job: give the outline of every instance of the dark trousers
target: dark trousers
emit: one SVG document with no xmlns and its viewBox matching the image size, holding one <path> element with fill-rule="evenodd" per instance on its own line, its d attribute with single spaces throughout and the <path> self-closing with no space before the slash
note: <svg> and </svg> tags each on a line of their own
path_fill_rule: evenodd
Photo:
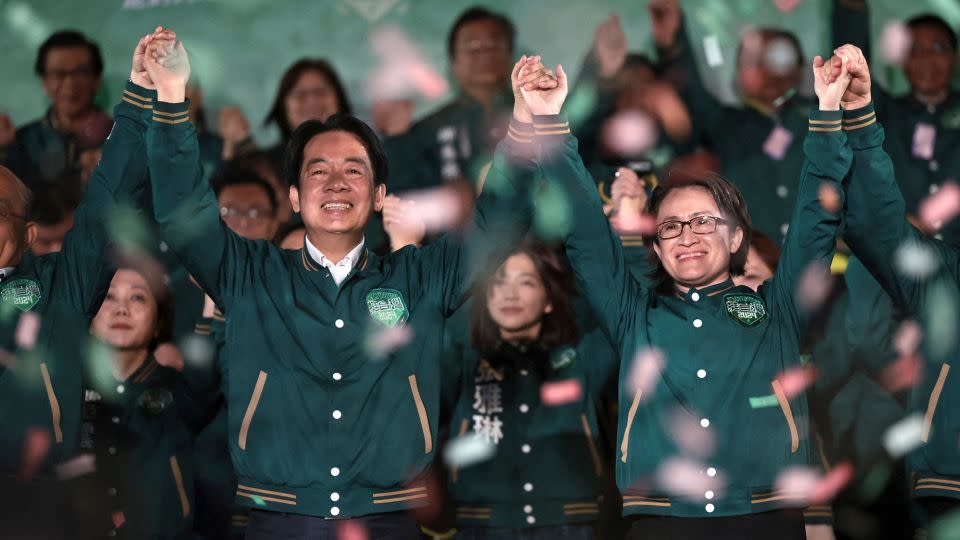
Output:
<svg viewBox="0 0 960 540">
<path fill-rule="evenodd" d="M 411 515 L 403 512 L 396 512 L 364 516 L 347 520 L 329 519 L 313 516 L 257 510 L 251 510 L 245 536 L 246 540 L 279 540 L 283 539 L 322 540 L 339 540 L 343 538 L 352 538 L 349 531 L 354 530 L 362 530 L 368 540 L 386 539 L 393 540 L 419 540 L 419 528 Z"/>
<path fill-rule="evenodd" d="M 585 525 L 566 525 L 520 528 L 474 527 L 460 528 L 455 538 L 459 540 L 590 540 L 594 539 L 592 523 Z"/>
<path fill-rule="evenodd" d="M 686 518 L 666 516 L 641 516 L 634 519 L 627 538 L 631 540 L 694 540 L 698 539 L 721 540 L 740 540 L 749 538 L 787 540 L 805 540 L 806 536 L 803 516 L 801 510 L 780 510 L 753 514 L 704 518 Z"/>
</svg>

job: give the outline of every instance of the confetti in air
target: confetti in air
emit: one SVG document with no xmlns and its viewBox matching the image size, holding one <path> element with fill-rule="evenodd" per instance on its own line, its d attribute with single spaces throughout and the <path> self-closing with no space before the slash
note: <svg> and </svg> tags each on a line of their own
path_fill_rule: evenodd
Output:
<svg viewBox="0 0 960 540">
<path fill-rule="evenodd" d="M 95 455 L 91 453 L 86 453 L 71 459 L 56 466 L 56 475 L 59 480 L 65 481 L 92 473 L 96 470 Z"/>
<path fill-rule="evenodd" d="M 604 146 L 616 155 L 632 158 L 642 156 L 657 145 L 659 134 L 656 121 L 647 114 L 636 110 L 628 110 L 616 114 L 604 124 L 602 136 Z"/>
<path fill-rule="evenodd" d="M 960 187 L 954 181 L 947 181 L 942 184 L 938 190 L 923 201 L 920 206 L 919 213 L 921 221 L 926 229 L 932 231 L 937 231 L 956 217 L 960 212 Z"/>
<path fill-rule="evenodd" d="M 813 504 L 826 502 L 832 499 L 853 478 L 853 468 L 848 462 L 842 462 L 834 467 L 825 475 L 821 474 L 818 470 L 811 467 L 797 466 L 785 468 L 778 476 L 775 483 L 776 491 L 787 499 Z"/>
<path fill-rule="evenodd" d="M 799 62 L 795 48 L 790 41 L 782 38 L 777 38 L 769 43 L 766 48 L 764 55 L 764 62 L 767 69 L 771 72 L 777 75 L 786 75 L 797 69 Z"/>
<path fill-rule="evenodd" d="M 793 398 L 803 392 L 815 382 L 817 377 L 817 370 L 815 365 L 811 364 L 789 368 L 780 373 L 776 378 L 785 396 L 788 400 Z"/>
<path fill-rule="evenodd" d="M 903 419 L 889 427 L 884 433 L 883 438 L 883 445 L 889 455 L 894 458 L 900 458 L 921 445 L 924 427 L 924 419 L 922 414 L 916 413 Z"/>
<path fill-rule="evenodd" d="M 780 11 L 784 13 L 788 13 L 794 10 L 798 6 L 799 6 L 802 0 L 775 0 L 775 5 Z"/>
<path fill-rule="evenodd" d="M 903 65 L 911 45 L 912 38 L 908 27 L 902 21 L 891 21 L 884 25 L 880 38 L 882 55 L 887 62 L 894 65 Z"/>
<path fill-rule="evenodd" d="M 337 523 L 337 540 L 368 540 L 369 537 L 366 528 L 361 522 L 354 520 L 347 520 Z"/>
<path fill-rule="evenodd" d="M 33 349 L 37 338 L 41 323 L 40 317 L 35 311 L 29 311 L 22 314 L 19 319 L 15 334 L 15 342 L 18 347 L 22 349 L 29 350 Z"/>
<path fill-rule="evenodd" d="M 413 331 L 410 325 L 403 324 L 393 327 L 374 327 L 368 335 L 366 342 L 366 350 L 368 355 L 375 359 L 381 359 L 385 358 L 395 351 L 411 342 L 413 338 Z"/>
<path fill-rule="evenodd" d="M 627 380 L 628 387 L 631 393 L 641 392 L 641 399 L 649 399 L 653 394 L 665 365 L 666 359 L 662 351 L 652 347 L 644 347 L 635 354 Z"/>
<path fill-rule="evenodd" d="M 673 440 L 681 450 L 684 455 L 705 457 L 712 454 L 716 446 L 716 431 L 711 427 L 709 419 L 691 413 L 683 409 L 675 409 L 666 416 L 666 428 Z"/>
<path fill-rule="evenodd" d="M 673 457 L 664 461 L 657 470 L 656 477 L 658 485 L 670 494 L 682 497 L 695 502 L 707 502 L 721 497 L 726 485 L 725 476 L 714 469 L 694 460 L 677 457 Z"/>
<path fill-rule="evenodd" d="M 798 303 L 807 313 L 811 313 L 819 309 L 827 298 L 833 285 L 833 276 L 831 275 L 829 266 L 817 262 L 813 262 L 806 267 L 799 281 L 797 293 L 798 293 Z"/>
<path fill-rule="evenodd" d="M 569 380 L 556 381 L 544 383 L 540 389 L 540 394 L 542 403 L 549 406 L 559 406 L 579 401 L 582 395 L 582 389 L 579 380 L 575 379 L 567 379 Z"/>
<path fill-rule="evenodd" d="M 898 271 L 906 276 L 921 279 L 929 276 L 935 272 L 938 266 L 938 263 L 932 248 L 914 240 L 908 240 L 899 246 L 894 254 L 894 262 Z"/>
<path fill-rule="evenodd" d="M 918 349 L 923 334 L 921 326 L 915 321 L 911 320 L 905 320 L 899 327 L 893 339 L 894 348 L 897 353 L 901 355 L 909 355 L 915 353 Z"/>
<path fill-rule="evenodd" d="M 196 368 L 201 368 L 209 366 L 213 363 L 215 356 L 215 346 L 211 341 L 203 336 L 191 334 L 182 338 L 179 342 L 179 350 L 186 364 Z"/>
<path fill-rule="evenodd" d="M 44 428 L 31 427 L 27 431 L 24 444 L 23 457 L 20 470 L 19 479 L 23 481 L 31 479 L 40 469 L 50 451 L 52 440 L 51 434 Z"/>
<path fill-rule="evenodd" d="M 818 191 L 819 200 L 822 207 L 829 212 L 834 214 L 838 212 L 840 208 L 841 202 L 840 194 L 835 186 L 831 183 L 827 182 L 822 182 Z"/>
<path fill-rule="evenodd" d="M 443 458 L 445 464 L 450 468 L 456 468 L 461 469 L 491 459 L 494 455 L 496 451 L 496 446 L 484 438 L 484 437 L 474 433 L 470 433 L 458 437 L 449 442 L 445 448 Z"/>
<path fill-rule="evenodd" d="M 366 89 L 371 100 L 392 100 L 408 98 L 415 94 L 419 94 L 429 99 L 437 99 L 447 94 L 448 86 L 445 78 L 433 69 L 402 29 L 394 25 L 385 25 L 376 29 L 370 37 L 370 43 L 374 53 L 378 56 L 380 63 L 367 79 Z"/>
</svg>

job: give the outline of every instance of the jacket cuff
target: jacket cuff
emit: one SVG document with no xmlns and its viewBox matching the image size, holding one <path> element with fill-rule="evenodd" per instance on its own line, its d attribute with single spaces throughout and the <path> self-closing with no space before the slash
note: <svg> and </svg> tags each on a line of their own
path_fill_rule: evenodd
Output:
<svg viewBox="0 0 960 540">
<path fill-rule="evenodd" d="M 534 120 L 533 124 L 536 137 L 541 141 L 560 140 L 571 134 L 569 123 L 563 115 L 534 115 Z"/>
<path fill-rule="evenodd" d="M 116 108 L 115 117 L 125 113 L 134 115 L 140 117 L 144 120 L 148 120 L 153 110 L 156 99 L 156 91 L 144 88 L 137 85 L 131 81 L 128 81 L 122 93 L 121 101 Z"/>
<path fill-rule="evenodd" d="M 852 149 L 859 150 L 882 145 L 884 138 L 884 133 L 882 127 L 877 121 L 874 103 L 872 102 L 865 107 L 843 112 L 842 128 L 846 135 Z"/>
<path fill-rule="evenodd" d="M 820 174 L 839 180 L 845 177 L 851 165 L 852 156 L 847 143 L 846 134 L 842 127 L 842 111 L 822 111 L 815 109 L 811 112 L 808 124 L 808 131 L 804 144 L 804 153 L 807 158 Z"/>
<path fill-rule="evenodd" d="M 188 123 L 190 119 L 189 116 L 189 109 L 190 99 L 183 102 L 177 103 L 169 103 L 157 101 L 154 103 L 152 121 L 156 124 L 175 124 Z"/>
</svg>

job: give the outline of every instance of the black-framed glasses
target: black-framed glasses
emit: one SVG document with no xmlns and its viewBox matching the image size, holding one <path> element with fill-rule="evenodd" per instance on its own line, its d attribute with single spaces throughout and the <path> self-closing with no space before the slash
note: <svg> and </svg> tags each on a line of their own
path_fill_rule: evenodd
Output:
<svg viewBox="0 0 960 540">
<path fill-rule="evenodd" d="M 719 217 L 703 215 L 695 217 L 687 221 L 673 220 L 664 221 L 657 226 L 657 236 L 662 240 L 679 237 L 682 233 L 684 226 L 689 226 L 693 233 L 702 235 L 714 233 L 719 225 L 727 223 L 725 219 Z"/>
<path fill-rule="evenodd" d="M 230 206 L 225 206 L 220 208 L 220 214 L 224 219 L 229 218 L 246 218 L 252 221 L 261 221 L 273 217 L 271 212 L 257 207 L 251 207 L 246 209 L 242 209 Z"/>
</svg>

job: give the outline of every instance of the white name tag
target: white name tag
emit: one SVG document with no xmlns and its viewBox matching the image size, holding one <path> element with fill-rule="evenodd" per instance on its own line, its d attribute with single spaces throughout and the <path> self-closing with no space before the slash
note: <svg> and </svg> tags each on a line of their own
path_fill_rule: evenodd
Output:
<svg viewBox="0 0 960 540">
<path fill-rule="evenodd" d="M 921 122 L 916 124 L 913 139 L 912 151 L 914 156 L 923 159 L 933 159 L 936 137 L 936 127 L 928 123 Z"/>
<path fill-rule="evenodd" d="M 778 161 L 783 159 L 789 148 L 792 143 L 793 135 L 789 130 L 777 124 L 770 133 L 763 145 L 763 152 L 773 159 Z"/>
</svg>

